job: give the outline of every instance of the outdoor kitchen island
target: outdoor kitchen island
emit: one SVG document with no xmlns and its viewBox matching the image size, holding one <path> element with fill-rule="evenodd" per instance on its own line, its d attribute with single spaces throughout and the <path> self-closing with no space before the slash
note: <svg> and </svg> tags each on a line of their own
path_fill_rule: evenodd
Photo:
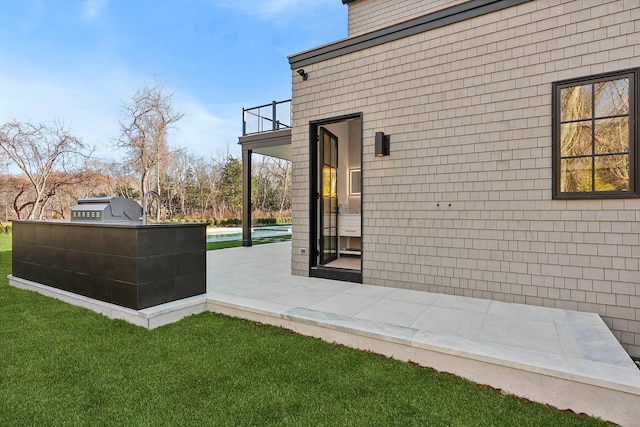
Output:
<svg viewBox="0 0 640 427">
<path fill-rule="evenodd" d="M 167 223 L 143 224 L 139 221 L 94 222 L 90 221 L 41 221 L 15 220 L 13 224 L 13 240 L 12 276 L 120 306 L 138 310 L 205 293 L 206 289 L 206 223 Z"/>
</svg>

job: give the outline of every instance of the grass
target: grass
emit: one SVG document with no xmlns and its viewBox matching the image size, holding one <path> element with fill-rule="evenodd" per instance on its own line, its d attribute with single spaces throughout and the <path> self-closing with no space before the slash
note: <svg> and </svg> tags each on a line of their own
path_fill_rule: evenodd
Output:
<svg viewBox="0 0 640 427">
<path fill-rule="evenodd" d="M 242 240 L 229 240 L 231 241 L 211 242 L 206 242 L 206 251 L 213 250 L 231 248 L 238 247 L 242 246 Z M 287 235 L 283 236 L 277 236 L 265 238 L 258 238 L 252 239 L 252 245 L 258 245 L 270 243 L 286 241 L 291 239 L 291 235 Z"/>
<path fill-rule="evenodd" d="M 163 425 L 358 426 L 604 426 L 601 421 L 518 399 L 456 377 L 376 355 L 334 345 L 277 328 L 208 313 L 191 316 L 177 323 L 150 331 L 33 293 L 9 287 L 6 278 L 11 265 L 10 237 L 0 236 L 0 407 L 0 426 L 60 425 L 74 426 L 97 425 L 157 426 Z"/>
</svg>

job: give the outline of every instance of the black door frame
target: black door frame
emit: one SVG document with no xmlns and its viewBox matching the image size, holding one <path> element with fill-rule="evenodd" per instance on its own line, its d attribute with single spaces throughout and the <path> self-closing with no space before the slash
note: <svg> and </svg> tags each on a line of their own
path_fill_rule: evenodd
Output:
<svg viewBox="0 0 640 427">
<path fill-rule="evenodd" d="M 320 127 L 345 121 L 352 119 L 360 119 L 360 142 L 361 146 L 363 134 L 362 127 L 362 113 L 356 113 L 352 114 L 330 118 L 312 121 L 309 124 L 309 181 L 310 185 L 309 190 L 309 273 L 310 277 L 318 277 L 353 282 L 358 283 L 362 283 L 362 256 L 361 259 L 361 267 L 359 271 L 325 267 L 317 264 L 318 256 L 318 228 L 319 224 L 318 211 L 319 206 L 318 179 L 319 174 L 318 172 L 319 158 L 318 153 L 319 139 L 319 129 Z M 365 191 L 361 181 L 361 219 L 363 206 L 362 201 L 365 196 Z M 362 148 L 360 161 L 362 167 Z M 364 244 L 362 249 L 364 252 Z"/>
<path fill-rule="evenodd" d="M 338 215 L 337 192 L 336 188 L 337 184 L 338 158 L 338 137 L 323 126 L 319 126 L 319 133 L 318 144 L 319 160 L 318 175 L 322 174 L 322 178 L 319 178 L 318 184 L 319 194 L 318 199 L 319 209 L 318 214 L 319 228 L 319 246 L 320 264 L 324 265 L 338 258 Z M 329 173 L 333 169 L 336 176 L 335 182 L 330 175 L 329 180 L 329 193 L 325 198 L 325 166 L 329 167 Z M 328 141 L 324 140 L 325 135 L 328 137 Z M 329 141 L 329 148 L 325 145 Z M 331 230 L 328 235 L 326 230 Z M 325 206 L 328 201 L 329 206 Z"/>
</svg>

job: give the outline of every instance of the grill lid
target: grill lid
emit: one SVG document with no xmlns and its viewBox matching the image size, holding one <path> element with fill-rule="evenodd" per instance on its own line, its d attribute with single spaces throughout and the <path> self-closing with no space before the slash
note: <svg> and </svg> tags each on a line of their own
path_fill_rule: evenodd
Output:
<svg viewBox="0 0 640 427">
<path fill-rule="evenodd" d="M 116 222 L 138 222 L 142 214 L 142 208 L 136 201 L 121 197 L 107 197 L 85 198 L 78 199 L 78 204 L 71 209 L 71 221 L 111 223 Z"/>
</svg>

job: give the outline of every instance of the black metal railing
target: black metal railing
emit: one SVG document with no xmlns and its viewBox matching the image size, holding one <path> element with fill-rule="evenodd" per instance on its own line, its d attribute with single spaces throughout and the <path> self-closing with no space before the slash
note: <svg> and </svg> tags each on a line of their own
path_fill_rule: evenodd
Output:
<svg viewBox="0 0 640 427">
<path fill-rule="evenodd" d="M 290 128 L 291 126 L 291 100 L 275 102 L 251 108 L 243 109 L 243 136 L 251 134 L 273 131 Z"/>
</svg>

